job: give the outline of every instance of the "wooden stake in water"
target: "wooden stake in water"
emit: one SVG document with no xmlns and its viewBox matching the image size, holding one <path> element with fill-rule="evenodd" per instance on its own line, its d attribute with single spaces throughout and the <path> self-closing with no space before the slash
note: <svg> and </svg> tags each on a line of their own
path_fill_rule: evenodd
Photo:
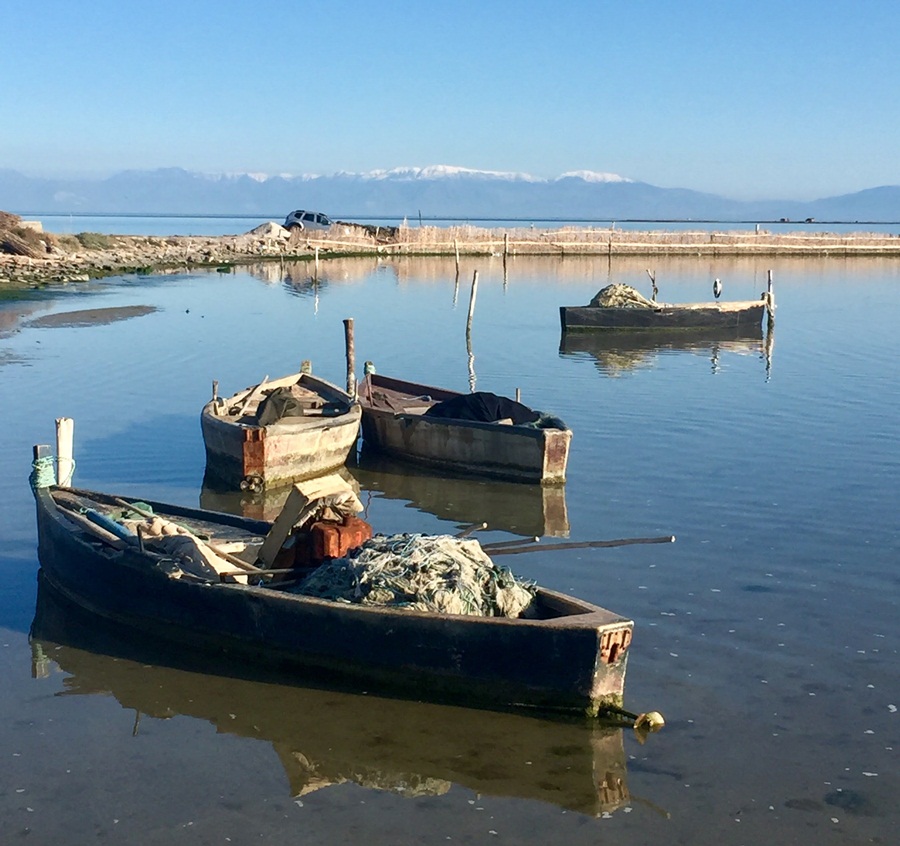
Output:
<svg viewBox="0 0 900 846">
<path fill-rule="evenodd" d="M 73 449 L 74 421 L 71 417 L 56 418 L 57 483 L 58 485 L 67 487 L 71 485 L 74 469 Z"/>
<path fill-rule="evenodd" d="M 355 399 L 357 394 L 357 389 L 355 373 L 354 325 L 353 318 L 348 318 L 343 321 L 345 329 L 345 340 L 347 367 L 347 393 Z"/>
</svg>

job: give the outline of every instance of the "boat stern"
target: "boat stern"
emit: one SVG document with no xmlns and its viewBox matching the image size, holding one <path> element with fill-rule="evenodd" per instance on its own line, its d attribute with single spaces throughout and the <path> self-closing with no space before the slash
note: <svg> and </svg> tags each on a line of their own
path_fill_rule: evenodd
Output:
<svg viewBox="0 0 900 846">
<path fill-rule="evenodd" d="M 593 676 L 590 697 L 589 716 L 595 716 L 610 706 L 621 708 L 623 704 L 624 687 L 628 655 L 633 633 L 633 621 L 623 620 L 615 624 L 600 626 L 597 631 L 597 656 Z"/>
<path fill-rule="evenodd" d="M 543 467 L 540 482 L 544 485 L 560 485 L 565 483 L 568 458 L 572 435 L 572 431 L 568 429 L 548 429 L 543 430 L 544 434 Z"/>
</svg>

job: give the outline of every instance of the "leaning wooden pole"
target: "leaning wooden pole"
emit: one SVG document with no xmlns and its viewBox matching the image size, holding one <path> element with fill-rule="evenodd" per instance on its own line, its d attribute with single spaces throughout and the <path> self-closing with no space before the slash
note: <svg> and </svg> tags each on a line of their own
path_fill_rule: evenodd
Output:
<svg viewBox="0 0 900 846">
<path fill-rule="evenodd" d="M 470 297 L 468 311 L 466 331 L 467 339 L 471 334 L 471 330 L 475 307 L 477 293 L 478 279 L 478 270 L 474 271 L 472 284 L 470 292 Z"/>
<path fill-rule="evenodd" d="M 355 399 L 357 395 L 357 387 L 355 373 L 355 359 L 353 318 L 348 318 L 343 320 L 345 331 L 345 340 L 347 367 L 347 392 L 351 397 Z"/>
<path fill-rule="evenodd" d="M 668 536 L 641 538 L 630 538 L 594 541 L 553 543 L 542 546 L 537 545 L 503 548 L 482 547 L 489 550 L 492 555 L 512 554 L 528 552 L 539 552 L 594 548 L 606 548 L 630 545 L 671 543 L 675 541 L 675 535 L 666 535 Z"/>
</svg>

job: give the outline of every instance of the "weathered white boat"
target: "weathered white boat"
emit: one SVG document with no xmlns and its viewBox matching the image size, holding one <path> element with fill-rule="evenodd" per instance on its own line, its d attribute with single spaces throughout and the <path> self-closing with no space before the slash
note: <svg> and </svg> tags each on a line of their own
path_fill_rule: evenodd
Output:
<svg viewBox="0 0 900 846">
<path fill-rule="evenodd" d="M 207 473 L 228 485 L 247 490 L 269 489 L 326 473 L 342 465 L 358 439 L 361 413 L 360 402 L 333 384 L 303 371 L 272 381 L 265 380 L 224 399 L 215 395 L 201 410 L 201 427 L 207 455 Z"/>
<path fill-rule="evenodd" d="M 363 410 L 362 428 L 364 441 L 378 450 L 397 457 L 440 468 L 515 481 L 545 484 L 564 483 L 572 433 L 559 419 L 540 413 L 507 398 L 484 392 L 471 395 L 388 377 L 368 371 L 359 388 L 359 397 Z M 471 413 L 462 404 L 469 399 L 482 406 L 483 413 Z"/>
</svg>

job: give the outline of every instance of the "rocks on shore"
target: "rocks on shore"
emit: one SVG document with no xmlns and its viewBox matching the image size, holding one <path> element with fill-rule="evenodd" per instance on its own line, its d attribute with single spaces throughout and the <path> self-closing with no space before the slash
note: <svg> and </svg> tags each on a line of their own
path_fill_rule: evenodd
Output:
<svg viewBox="0 0 900 846">
<path fill-rule="evenodd" d="M 79 281 L 115 274 L 229 265 L 248 260 L 281 255 L 292 240 L 291 234 L 277 223 L 268 222 L 245 234 L 229 236 L 172 236 L 168 237 L 100 235 L 93 233 L 61 236 L 43 232 L 41 226 L 0 211 L 0 287 L 27 287 Z"/>
</svg>

